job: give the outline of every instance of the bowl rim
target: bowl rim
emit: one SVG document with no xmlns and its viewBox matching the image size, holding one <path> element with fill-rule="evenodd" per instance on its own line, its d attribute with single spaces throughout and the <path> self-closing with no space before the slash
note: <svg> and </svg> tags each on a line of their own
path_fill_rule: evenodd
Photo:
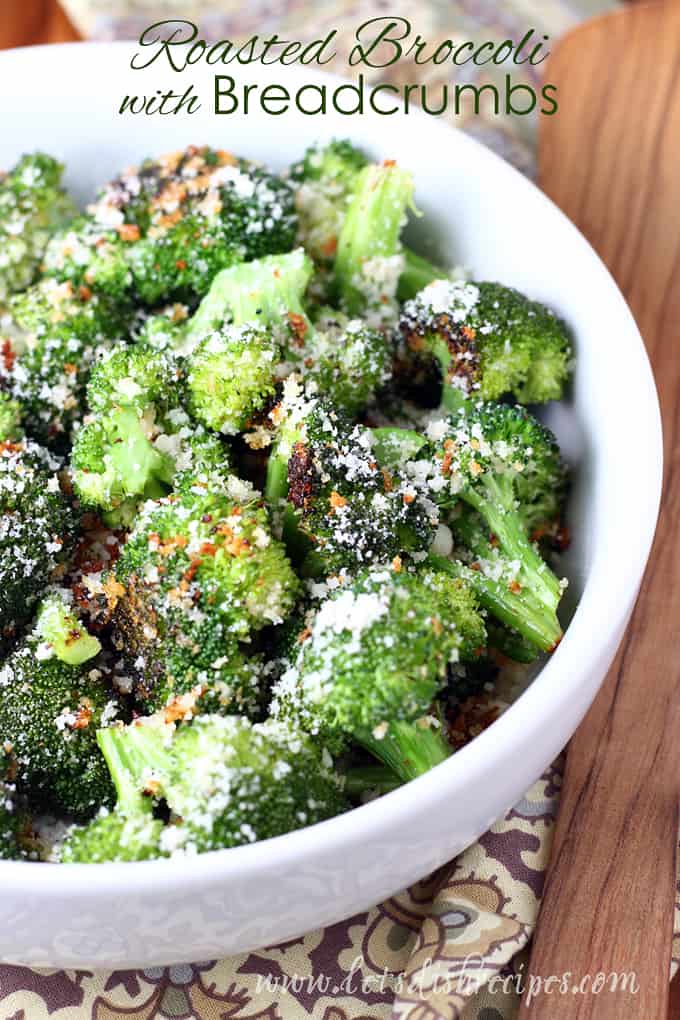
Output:
<svg viewBox="0 0 680 1020">
<path fill-rule="evenodd" d="M 533 182 L 491 150 L 447 121 L 433 119 L 418 109 L 409 113 L 410 120 L 428 120 L 432 131 L 462 147 L 476 163 L 485 163 L 545 204 L 563 230 L 578 238 L 583 255 L 602 278 L 602 285 L 628 322 L 630 347 L 625 357 L 637 357 L 640 394 L 644 409 L 636 420 L 636 431 L 643 436 L 650 458 L 636 466 L 636 486 L 631 496 L 632 510 L 627 507 L 611 525 L 628 542 L 628 556 L 618 591 L 628 596 L 615 602 L 602 599 L 597 591 L 607 567 L 595 552 L 579 601 L 560 645 L 521 695 L 486 729 L 448 759 L 424 775 L 371 802 L 314 825 L 252 844 L 207 852 L 190 858 L 159 858 L 150 861 L 68 865 L 19 861 L 0 861 L 0 887 L 73 900 L 138 891 L 152 892 L 177 879 L 187 891 L 235 876 L 247 881 L 274 860 L 284 867 L 375 836 L 382 828 L 406 825 L 415 803 L 421 811 L 440 800 L 442 785 L 452 798 L 486 771 L 496 743 L 519 754 L 546 715 L 543 709 L 550 705 L 550 714 L 556 714 L 574 692 L 574 686 L 559 681 L 569 675 L 585 675 L 597 654 L 603 655 L 609 640 L 620 635 L 634 601 L 651 548 L 661 499 L 663 460 L 661 417 L 657 392 L 645 346 L 629 307 L 610 273 L 583 234 Z M 0 69 L 7 60 L 54 58 L 68 50 L 70 60 L 78 53 L 130 48 L 131 40 L 106 42 L 78 42 L 15 48 L 0 54 Z M 304 82 L 345 84 L 349 79 L 304 67 Z M 279 68 L 276 72 L 292 80 L 299 76 L 298 67 Z M 637 541 L 632 547 L 629 526 L 634 519 Z M 594 630 L 599 636 L 592 651 Z"/>
</svg>

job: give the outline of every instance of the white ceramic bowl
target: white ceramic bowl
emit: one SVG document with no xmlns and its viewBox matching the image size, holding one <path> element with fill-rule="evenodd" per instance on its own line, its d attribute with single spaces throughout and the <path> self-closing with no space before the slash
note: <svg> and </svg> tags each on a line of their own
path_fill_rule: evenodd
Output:
<svg viewBox="0 0 680 1020">
<path fill-rule="evenodd" d="M 530 182 L 470 138 L 425 115 L 363 116 L 213 116 L 210 107 L 212 70 L 196 68 L 181 76 L 155 65 L 145 73 L 129 71 L 130 46 L 105 44 L 29 49 L 0 55 L 1 108 L 0 167 L 9 165 L 24 151 L 41 148 L 67 161 L 69 185 L 83 201 L 116 170 L 144 156 L 195 143 L 211 143 L 284 167 L 314 139 L 348 135 L 378 158 L 394 158 L 415 172 L 418 204 L 424 214 L 412 234 L 425 251 L 470 267 L 477 276 L 515 285 L 556 308 L 574 328 L 578 355 L 572 402 L 552 410 L 548 417 L 578 468 L 570 510 L 573 543 L 566 565 L 575 613 L 561 645 L 527 691 L 483 735 L 428 774 L 376 802 L 316 826 L 252 846 L 211 853 L 192 860 L 82 866 L 0 863 L 0 960 L 58 967 L 137 966 L 212 958 L 286 939 L 368 907 L 436 868 L 472 842 L 526 790 L 569 739 L 590 704 L 613 657 L 634 602 L 652 540 L 660 496 L 662 453 L 659 411 L 652 375 L 636 325 L 607 271 L 582 236 Z M 205 105 L 194 116 L 118 116 L 120 96 L 186 86 L 192 80 Z M 245 69 L 242 80 L 285 80 L 291 90 L 315 77 L 310 71 Z"/>
</svg>

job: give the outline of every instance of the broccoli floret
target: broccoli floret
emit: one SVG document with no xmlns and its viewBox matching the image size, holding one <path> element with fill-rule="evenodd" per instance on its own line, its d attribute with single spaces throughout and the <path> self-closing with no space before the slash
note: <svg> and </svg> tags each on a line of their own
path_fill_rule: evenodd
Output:
<svg viewBox="0 0 680 1020">
<path fill-rule="evenodd" d="M 236 404 L 242 404 L 242 374 L 246 384 L 246 394 L 254 393 L 256 399 L 247 401 L 248 412 L 260 409 L 273 390 L 274 377 L 283 378 L 294 369 L 352 415 L 367 404 L 377 388 L 388 380 L 391 367 L 391 347 L 384 335 L 359 319 L 350 320 L 341 313 L 326 311 L 315 324 L 309 319 L 304 304 L 304 295 L 312 274 L 312 264 L 301 248 L 289 253 L 239 265 L 219 273 L 188 327 L 187 342 L 203 341 L 190 360 L 190 366 L 208 348 L 217 348 L 219 359 L 210 358 L 202 380 L 190 387 L 197 400 L 201 400 L 215 370 L 220 372 L 220 401 L 228 406 L 233 391 Z M 241 343 L 230 342 L 233 330 L 219 326 L 227 317 L 234 327 L 249 325 L 265 331 L 270 339 L 253 332 L 253 358 L 259 361 L 259 372 L 249 365 L 242 373 L 239 364 L 248 354 Z M 245 424 L 244 415 L 239 415 L 240 427 Z M 266 343 L 267 347 L 261 354 L 258 349 Z M 238 431 L 236 420 L 231 427 Z"/>
<path fill-rule="evenodd" d="M 160 402 L 164 410 L 175 403 L 176 398 L 169 395 L 168 390 L 177 388 L 179 381 L 179 372 L 172 358 L 142 343 L 131 346 L 119 346 L 105 354 L 93 369 L 87 389 L 87 400 L 90 411 L 97 414 L 121 407 L 133 408 L 142 411 Z"/>
<path fill-rule="evenodd" d="M 162 784 L 163 793 L 170 807 L 181 820 L 185 849 L 204 851 L 245 844 L 279 835 L 339 814 L 347 808 L 340 778 L 333 772 L 331 760 L 304 735 L 284 724 L 273 720 L 254 725 L 242 717 L 199 716 L 190 726 L 181 727 L 173 742 L 172 753 L 173 767 L 167 782 Z"/>
<path fill-rule="evenodd" d="M 131 296 L 132 276 L 126 258 L 126 239 L 130 239 L 130 232 L 124 229 L 124 224 L 113 227 L 90 216 L 81 215 L 53 235 L 46 248 L 42 266 L 45 275 L 61 282 L 67 282 L 76 287 L 85 286 L 121 305 L 127 306 Z M 112 212 L 112 218 L 117 219 L 116 214 Z"/>
<path fill-rule="evenodd" d="M 421 774 L 451 753 L 438 721 L 429 718 L 433 703 L 445 683 L 449 663 L 478 656 L 486 640 L 484 624 L 471 591 L 463 584 L 453 585 L 432 572 L 423 575 L 380 569 L 359 575 L 350 587 L 338 589 L 318 610 L 294 667 L 283 676 L 274 690 L 273 714 L 293 717 L 308 733 L 318 733 L 336 749 L 350 739 L 360 743 L 405 781 Z"/>
<path fill-rule="evenodd" d="M 255 326 L 247 324 L 241 326 L 227 325 L 209 334 L 189 357 L 187 379 L 188 405 L 194 417 L 208 427 L 227 435 L 236 435 L 246 428 L 251 418 L 274 393 L 274 373 L 278 352 L 277 345 L 265 331 Z"/>
<path fill-rule="evenodd" d="M 429 486 L 442 504 L 451 506 L 461 499 L 476 510 L 499 540 L 501 547 L 513 551 L 524 548 L 522 541 L 536 526 L 558 513 L 564 481 L 564 470 L 555 436 L 520 405 L 478 404 L 448 418 L 433 420 L 426 431 L 433 444 L 436 473 Z M 547 579 L 541 586 L 553 590 L 560 586 L 556 581 Z M 509 537 L 518 531 L 520 546 L 514 547 Z"/>
<path fill-rule="evenodd" d="M 273 719 L 256 725 L 239 716 L 201 715 L 173 732 L 170 728 L 162 745 L 156 725 L 144 723 L 108 731 L 107 740 L 129 775 L 139 775 L 150 766 L 154 791 L 165 801 L 171 812 L 170 822 L 160 836 L 159 844 L 165 852 L 195 853 L 242 845 L 269 838 L 324 820 L 347 809 L 340 777 L 333 771 L 331 759 L 306 736 Z"/>
<path fill-rule="evenodd" d="M 419 492 L 437 501 L 463 547 L 459 551 L 463 562 L 447 564 L 433 545 L 430 561 L 465 579 L 477 594 L 483 606 L 508 628 L 543 652 L 554 649 L 562 634 L 556 611 L 563 589 L 535 548 L 532 541 L 553 530 L 558 522 L 564 490 L 565 472 L 554 437 L 521 407 L 480 404 L 446 420 L 432 420 L 428 429 L 437 451 L 433 460 L 425 439 L 415 432 L 386 428 L 374 430 L 376 456 L 382 467 L 401 461 L 404 473 Z M 526 662 L 537 656 L 514 640 L 515 650 Z"/>
<path fill-rule="evenodd" d="M 507 589 L 510 595 L 524 594 L 524 599 L 535 607 L 542 624 L 541 649 L 551 650 L 560 639 L 561 629 L 556 613 L 564 587 L 541 557 L 530 538 L 537 521 L 557 505 L 564 472 L 553 435 L 521 407 L 496 404 L 481 404 L 464 410 L 447 419 L 434 421 L 428 426 L 435 453 L 428 470 L 424 463 L 412 462 L 414 477 L 442 507 L 454 506 L 461 501 L 478 513 L 487 532 L 482 544 L 496 548 L 503 569 L 490 571 L 490 581 L 496 573 L 500 579 L 493 584 Z M 500 616 L 501 620 L 534 641 L 534 636 L 520 626 L 520 620 Z M 477 557 L 481 552 L 477 541 L 468 533 L 464 541 Z M 470 519 L 463 514 L 461 525 Z"/>
<path fill-rule="evenodd" d="M 117 511 L 130 500 L 159 498 L 170 491 L 173 475 L 173 465 L 169 457 L 157 449 L 150 438 L 144 421 L 134 409 L 124 407 L 110 411 L 102 417 L 89 422 L 78 432 L 71 459 L 72 474 L 75 491 L 85 506 Z"/>
<path fill-rule="evenodd" d="M 371 324 L 382 325 L 396 318 L 398 311 L 396 296 L 399 279 L 405 265 L 400 235 L 406 220 L 407 210 L 413 201 L 413 179 L 410 173 L 401 169 L 391 160 L 379 165 L 373 163 L 361 171 L 340 231 L 334 265 L 335 291 L 341 307 L 350 315 L 364 315 Z"/>
<path fill-rule="evenodd" d="M 23 156 L 12 170 L 0 177 L 0 245 L 2 249 L 2 259 L 0 265 L 0 304 L 5 303 L 11 294 L 24 290 L 31 284 L 37 275 L 42 257 L 51 234 L 76 214 L 75 207 L 61 186 L 63 166 L 50 156 L 40 153 Z"/>
<path fill-rule="evenodd" d="M 303 250 L 299 248 L 285 254 L 268 256 L 248 263 L 242 263 L 224 270 L 215 277 L 208 292 L 188 324 L 187 334 L 189 343 L 195 343 L 228 321 L 236 325 L 257 324 L 273 331 L 279 344 L 285 343 L 291 328 L 291 319 L 297 316 L 306 321 L 303 305 L 303 297 L 313 271 L 312 263 Z"/>
<path fill-rule="evenodd" d="M 294 375 L 285 382 L 283 401 L 271 413 L 277 424 L 277 433 L 268 464 L 265 494 L 271 507 L 276 510 L 285 501 L 284 535 L 294 548 L 298 534 L 307 539 L 307 548 L 296 550 L 296 556 L 304 555 L 302 572 L 314 575 L 357 569 L 371 564 L 388 562 L 404 553 L 418 553 L 429 548 L 437 521 L 437 511 L 432 501 L 419 499 L 413 487 L 379 465 L 374 454 L 371 430 L 350 423 L 330 406 L 303 389 Z"/>
<path fill-rule="evenodd" d="M 182 301 L 205 293 L 218 270 L 237 262 L 292 248 L 296 227 L 293 189 L 290 183 L 265 168 L 217 149 L 190 147 L 128 169 L 103 189 L 82 223 L 53 241 L 46 258 L 46 270 L 63 278 L 85 282 L 102 292 L 118 295 L 130 290 L 148 306 L 176 298 Z"/>
<path fill-rule="evenodd" d="M 191 423 L 185 412 L 177 411 L 159 419 L 141 414 L 130 408 L 120 408 L 106 413 L 101 419 L 88 422 L 78 433 L 71 457 L 71 468 L 74 488 L 83 505 L 102 511 L 103 518 L 110 527 L 129 526 L 141 502 L 166 496 L 172 491 L 181 492 L 202 491 L 223 483 L 230 473 L 230 453 L 219 439 Z"/>
<path fill-rule="evenodd" d="M 282 834 L 329 818 L 347 809 L 341 778 L 333 771 L 329 755 L 315 746 L 308 737 L 273 719 L 257 725 L 239 716 L 202 715 L 176 729 L 170 725 L 159 726 L 156 720 L 143 720 L 123 728 L 112 728 L 101 733 L 99 739 L 118 792 L 117 808 L 70 835 L 60 855 L 63 861 L 141 860 L 176 853 L 194 853 L 243 845 Z M 154 819 L 151 794 L 164 802 L 171 813 L 167 826 Z"/>
<path fill-rule="evenodd" d="M 45 258 L 46 271 L 57 278 L 87 283 L 100 292 L 119 297 L 131 294 L 150 306 L 172 299 L 185 300 L 205 293 L 218 270 L 237 262 L 292 248 L 297 225 L 292 184 L 261 166 L 209 147 L 191 147 L 130 167 L 103 189 L 85 218 L 51 242 Z"/>
<path fill-rule="evenodd" d="M 560 398 L 570 370 L 571 345 L 565 324 L 543 305 L 531 301 L 517 291 L 499 284 L 438 280 L 428 286 L 402 308 L 399 327 L 406 362 L 426 357 L 437 361 L 443 380 L 442 405 L 454 409 L 460 405 L 461 397 L 477 394 L 486 400 L 494 400 L 511 393 L 519 403 L 540 403 Z"/>
<path fill-rule="evenodd" d="M 117 707 L 102 679 L 100 671 L 91 667 L 91 663 L 71 665 L 59 658 L 54 649 L 68 643 L 68 634 L 46 644 L 39 625 L 8 657 L 0 670 L 0 745 L 9 750 L 16 765 L 17 784 L 34 807 L 65 812 L 77 818 L 88 818 L 101 806 L 110 803 L 112 791 L 104 760 L 97 747 L 96 730 L 116 713 Z"/>
<path fill-rule="evenodd" d="M 290 175 L 297 188 L 295 200 L 299 218 L 298 241 L 310 255 L 320 270 L 320 275 L 314 280 L 313 289 L 323 288 L 327 271 L 332 266 L 340 234 L 351 198 L 369 159 L 348 140 L 333 140 L 324 146 L 315 143 L 307 149 L 302 160 L 291 167 Z M 447 275 L 445 271 L 403 245 L 404 266 L 398 282 L 398 300 L 405 301 L 412 298 L 426 285 Z"/>
<path fill-rule="evenodd" d="M 78 516 L 62 492 L 56 472 L 60 463 L 44 450 L 32 442 L 26 441 L 20 443 L 0 442 L 0 651 L 4 651 L 32 615 L 36 604 L 56 570 L 69 554 L 74 543 L 78 528 Z"/>
<path fill-rule="evenodd" d="M 348 414 L 354 416 L 371 401 L 377 390 L 388 382 L 391 376 L 392 358 L 389 344 L 381 331 L 369 327 L 364 320 L 357 318 L 350 319 L 339 312 L 322 310 L 320 318 L 316 321 L 314 330 L 305 338 L 304 346 L 300 349 L 301 361 L 300 371 L 304 377 L 317 385 L 320 391 L 325 394 Z"/>
<path fill-rule="evenodd" d="M 258 630 L 281 622 L 294 607 L 299 585 L 281 543 L 270 536 L 266 511 L 258 504 L 257 493 L 247 484 L 232 477 L 221 490 L 200 494 L 189 492 L 143 506 L 115 567 L 115 583 L 108 587 L 119 644 L 131 660 L 139 697 L 148 705 L 161 708 L 172 697 L 197 689 L 200 695 L 213 693 L 221 704 L 231 703 L 231 710 L 250 711 L 259 701 L 259 675 L 244 658 L 239 642 L 249 642 Z"/>
<path fill-rule="evenodd" d="M 92 294 L 84 287 L 77 294 L 69 283 L 60 284 L 53 280 L 44 280 L 25 292 L 14 297 L 10 304 L 12 333 L 5 338 L 0 366 L 0 385 L 20 405 L 26 429 L 40 441 L 59 446 L 67 443 L 73 428 L 82 418 L 85 408 L 85 389 L 92 366 L 98 354 L 127 329 L 125 312 L 113 308 L 108 301 Z"/>
<path fill-rule="evenodd" d="M 169 354 L 138 343 L 131 347 L 119 347 L 101 361 L 92 374 L 87 392 L 92 414 L 77 434 L 71 457 L 71 465 L 74 488 L 84 505 L 103 510 L 108 524 L 129 523 L 140 500 L 164 497 L 174 488 L 185 490 L 193 485 L 202 486 L 225 479 L 229 470 L 229 457 L 222 443 L 199 426 L 194 426 L 180 405 L 182 398 L 182 374 L 179 363 Z"/>
<path fill-rule="evenodd" d="M 291 178 L 297 186 L 295 201 L 299 219 L 298 240 L 318 265 L 331 267 L 336 250 L 338 238 L 359 173 L 367 165 L 367 158 L 347 140 L 334 140 L 324 146 L 316 144 L 307 149 L 302 160 L 291 168 Z"/>
<path fill-rule="evenodd" d="M 103 807 L 96 817 L 86 825 L 72 827 L 59 851 L 59 860 L 63 863 L 100 863 L 108 861 L 135 861 L 153 859 L 166 855 L 160 846 L 164 823 L 153 815 L 154 802 L 151 793 L 147 788 L 154 771 L 167 763 L 164 730 L 150 722 L 144 724 L 144 740 L 134 743 L 134 737 L 139 726 L 132 725 L 123 731 L 117 726 L 98 731 L 97 740 L 116 791 L 116 802 L 113 811 Z M 119 738 L 122 732 L 129 736 L 127 741 Z"/>
</svg>

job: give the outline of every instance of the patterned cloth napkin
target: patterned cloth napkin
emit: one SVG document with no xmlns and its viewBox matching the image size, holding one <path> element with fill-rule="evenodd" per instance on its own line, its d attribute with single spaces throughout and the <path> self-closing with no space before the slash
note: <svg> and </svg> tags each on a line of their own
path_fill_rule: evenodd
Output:
<svg viewBox="0 0 680 1020">
<path fill-rule="evenodd" d="M 510 1020 L 517 1014 L 518 998 L 515 989 L 526 960 L 521 956 L 535 925 L 552 838 L 562 773 L 561 758 L 508 814 L 450 865 L 368 912 L 286 943 L 212 963 L 201 963 L 110 973 L 39 971 L 10 966 L 0 967 L 0 1020 L 148 1020 L 382 1020 L 394 1015 L 395 1020 Z"/>
<path fill-rule="evenodd" d="M 527 946 L 536 923 L 559 799 L 563 764 L 561 757 L 508 814 L 451 864 L 370 911 L 288 942 L 219 961 L 115 972 L 67 972 L 0 966 L 0 1020 L 231 1020 L 515 1020 L 529 956 Z M 680 895 L 676 907 L 673 972 L 680 962 Z"/>
<path fill-rule="evenodd" d="M 536 922 L 553 833 L 562 773 L 561 758 L 508 814 L 457 859 L 417 885 L 364 914 L 280 945 L 224 960 L 120 972 L 63 972 L 0 965 L 0 1020 L 231 1020 L 428 1020 L 512 1020 L 517 1013 L 528 944 Z M 246 7 L 232 0 L 62 0 L 82 34 L 101 39 L 137 37 L 146 25 L 163 18 L 188 18 L 199 22 L 206 38 L 235 38 L 273 29 L 295 38 L 310 38 L 334 26 L 340 29 L 340 53 L 348 52 L 354 26 L 389 12 L 381 0 L 338 0 L 321 6 L 309 0 L 255 0 Z M 426 38 L 521 38 L 528 26 L 554 39 L 579 20 L 615 6 L 615 0 L 455 0 L 400 0 L 398 11 Z M 532 173 L 535 124 L 528 118 L 498 118 L 485 111 L 478 118 L 464 113 L 457 123 L 527 172 Z M 451 68 L 421 68 L 420 78 L 433 85 L 451 79 Z M 415 68 L 396 65 L 385 80 L 415 80 Z M 537 85 L 536 69 L 512 70 L 516 78 Z M 675 968 L 680 957 L 680 901 L 676 907 Z M 480 73 L 464 80 L 482 84 L 491 79 Z M 346 74 L 341 55 L 332 70 Z"/>
</svg>

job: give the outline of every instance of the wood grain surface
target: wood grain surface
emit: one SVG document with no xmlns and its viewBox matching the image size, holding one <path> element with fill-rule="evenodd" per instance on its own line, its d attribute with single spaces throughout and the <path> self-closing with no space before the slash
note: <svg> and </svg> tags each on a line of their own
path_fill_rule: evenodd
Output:
<svg viewBox="0 0 680 1020">
<path fill-rule="evenodd" d="M 5 48 L 46 43 L 72 41 L 80 37 L 57 0 L 0 0 L 0 48 Z"/>
<path fill-rule="evenodd" d="M 635 6 L 580 27 L 556 46 L 547 74 L 561 92 L 560 114 L 541 122 L 539 183 L 589 238 L 617 279 L 634 312 L 654 368 L 661 401 L 665 435 L 665 492 L 657 536 L 635 614 L 609 678 L 570 746 L 554 850 L 531 963 L 531 975 L 545 978 L 572 971 L 571 988 L 588 975 L 635 971 L 640 991 L 538 995 L 523 1005 L 521 1018 L 661 1020 L 667 1016 L 680 782 L 680 657 L 676 648 L 680 616 L 680 473 L 678 469 L 680 418 L 680 3 Z M 635 463 L 630 463 L 631 485 L 635 484 Z"/>
</svg>

